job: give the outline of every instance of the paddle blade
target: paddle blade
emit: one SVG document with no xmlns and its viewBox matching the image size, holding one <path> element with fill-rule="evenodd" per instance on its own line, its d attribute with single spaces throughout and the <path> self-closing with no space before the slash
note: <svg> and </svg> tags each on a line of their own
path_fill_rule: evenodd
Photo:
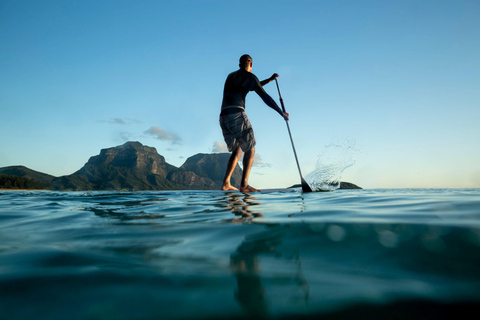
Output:
<svg viewBox="0 0 480 320">
<path fill-rule="evenodd" d="M 302 187 L 302 191 L 305 192 L 311 192 L 313 191 L 306 181 L 302 178 L 301 181 Z"/>
</svg>

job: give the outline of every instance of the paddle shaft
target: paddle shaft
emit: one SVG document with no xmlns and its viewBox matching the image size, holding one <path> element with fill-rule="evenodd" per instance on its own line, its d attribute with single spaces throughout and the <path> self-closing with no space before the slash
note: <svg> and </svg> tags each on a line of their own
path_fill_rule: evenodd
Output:
<svg viewBox="0 0 480 320">
<path fill-rule="evenodd" d="M 303 191 L 308 191 L 306 192 L 312 191 L 304 179 L 302 175 L 301 170 L 298 159 L 291 132 L 289 125 L 288 120 L 285 120 L 290 138 L 293 150 L 297 165 L 298 170 L 301 178 L 302 186 Z M 280 92 L 279 85 L 277 79 L 275 79 L 277 88 L 279 95 L 279 97 L 283 112 L 286 113 L 286 109 L 284 105 L 283 99 Z"/>
</svg>

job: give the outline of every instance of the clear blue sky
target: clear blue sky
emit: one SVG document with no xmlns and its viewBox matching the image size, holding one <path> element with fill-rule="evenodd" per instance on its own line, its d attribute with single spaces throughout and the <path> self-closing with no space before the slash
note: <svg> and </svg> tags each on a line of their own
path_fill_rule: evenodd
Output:
<svg viewBox="0 0 480 320">
<path fill-rule="evenodd" d="M 290 118 L 290 124 L 304 176 L 313 170 L 318 156 L 327 144 L 340 140 L 354 141 L 358 152 L 355 165 L 345 171 L 341 179 L 369 188 L 442 187 L 480 187 L 480 1 L 407 0 L 397 1 L 130 1 L 16 1 L 0 0 L 0 166 L 21 165 L 57 176 L 70 174 L 79 169 L 103 148 L 114 147 L 132 139 L 153 147 L 173 165 L 180 166 L 190 155 L 217 151 L 224 143 L 217 119 L 226 75 L 238 68 L 238 57 L 247 52 L 253 57 L 253 72 L 261 81 L 275 72 L 280 74 L 279 83 Z M 265 105 L 255 93 L 247 95 L 247 111 L 256 133 L 258 158 L 251 176 L 251 184 L 259 188 L 282 187 L 300 182 L 285 123 L 279 115 Z M 264 88 L 278 102 L 278 95 L 272 82 Z"/>
</svg>

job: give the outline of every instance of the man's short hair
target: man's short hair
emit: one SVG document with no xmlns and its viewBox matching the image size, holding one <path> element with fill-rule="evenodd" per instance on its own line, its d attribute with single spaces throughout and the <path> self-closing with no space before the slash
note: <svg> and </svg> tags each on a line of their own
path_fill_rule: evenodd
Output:
<svg viewBox="0 0 480 320">
<path fill-rule="evenodd" d="M 246 60 L 250 59 L 252 60 L 251 56 L 247 54 L 245 54 L 241 56 L 239 60 L 239 64 L 243 66 L 248 61 Z"/>
</svg>

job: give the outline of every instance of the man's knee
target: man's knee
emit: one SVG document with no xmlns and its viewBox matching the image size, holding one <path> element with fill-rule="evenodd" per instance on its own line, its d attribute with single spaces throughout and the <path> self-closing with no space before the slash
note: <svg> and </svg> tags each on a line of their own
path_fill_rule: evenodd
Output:
<svg viewBox="0 0 480 320">
<path fill-rule="evenodd" d="M 241 157 L 242 153 L 242 149 L 239 147 L 238 147 L 234 150 L 233 151 L 231 157 L 233 158 L 237 158 L 239 159 Z"/>
</svg>

